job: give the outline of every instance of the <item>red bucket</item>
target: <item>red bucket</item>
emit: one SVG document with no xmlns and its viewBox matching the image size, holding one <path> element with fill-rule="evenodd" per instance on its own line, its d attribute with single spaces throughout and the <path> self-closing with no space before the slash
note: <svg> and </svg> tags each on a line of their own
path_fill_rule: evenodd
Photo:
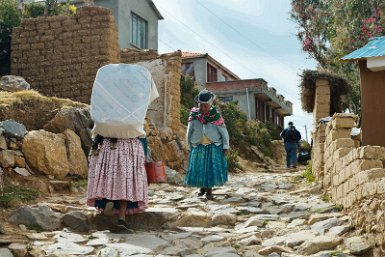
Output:
<svg viewBox="0 0 385 257">
<path fill-rule="evenodd" d="M 145 164 L 146 171 L 147 173 L 147 177 L 148 183 L 163 183 L 167 182 L 167 178 L 166 174 L 165 167 L 164 163 L 161 161 L 158 161 L 154 162 L 149 162 Z"/>
</svg>

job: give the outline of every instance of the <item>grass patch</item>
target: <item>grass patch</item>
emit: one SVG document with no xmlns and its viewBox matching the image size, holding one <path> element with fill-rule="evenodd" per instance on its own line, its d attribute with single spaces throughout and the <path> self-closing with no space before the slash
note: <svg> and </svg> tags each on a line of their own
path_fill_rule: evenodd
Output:
<svg viewBox="0 0 385 257">
<path fill-rule="evenodd" d="M 326 202 L 329 202 L 330 200 L 330 196 L 329 195 L 325 193 L 325 194 L 322 195 L 322 200 Z"/>
<path fill-rule="evenodd" d="M 15 204 L 18 203 L 22 202 L 23 203 L 35 200 L 38 196 L 39 195 L 38 191 L 34 190 L 35 189 L 24 188 L 16 186 L 5 186 L 3 195 L 0 195 L 0 207 L 4 207 L 5 208 L 10 207 Z"/>
<path fill-rule="evenodd" d="M 25 225 L 28 230 L 33 230 L 37 232 L 41 232 L 45 230 L 39 225 L 37 224 L 28 224 L 26 225 Z"/>
<path fill-rule="evenodd" d="M 343 205 L 340 204 L 336 204 L 334 208 L 336 209 L 334 210 L 338 210 L 336 211 L 341 212 L 343 209 Z"/>
<path fill-rule="evenodd" d="M 73 188 L 77 188 L 82 187 L 82 188 L 87 186 L 88 180 L 86 179 L 78 179 L 80 180 L 72 181 L 70 183 L 70 187 Z"/>
<path fill-rule="evenodd" d="M 312 168 L 311 164 L 308 164 L 306 168 L 301 175 L 303 177 L 301 178 L 307 179 L 305 180 L 309 183 L 311 183 L 315 181 L 315 178 L 312 172 Z"/>
</svg>

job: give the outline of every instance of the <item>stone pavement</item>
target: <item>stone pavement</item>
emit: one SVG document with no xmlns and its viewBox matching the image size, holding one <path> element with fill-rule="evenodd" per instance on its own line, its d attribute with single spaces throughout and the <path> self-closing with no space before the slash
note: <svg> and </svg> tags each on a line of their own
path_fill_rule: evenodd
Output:
<svg viewBox="0 0 385 257">
<path fill-rule="evenodd" d="M 162 257 L 171 256 L 196 257 L 235 257 L 240 256 L 251 257 L 266 256 L 273 257 L 280 256 L 284 257 L 305 256 L 323 257 L 334 256 L 371 256 L 371 245 L 362 238 L 352 226 L 350 218 L 341 212 L 341 208 L 325 200 L 318 185 L 307 183 L 301 176 L 302 171 L 275 169 L 256 172 L 230 175 L 229 181 L 225 186 L 214 189 L 215 201 L 208 201 L 203 197 L 197 197 L 198 189 L 166 184 L 154 184 L 150 186 L 150 207 L 147 212 L 127 218 L 132 230 L 115 232 L 113 216 L 95 215 L 95 211 L 85 206 L 85 195 L 71 196 L 60 195 L 51 197 L 34 209 L 49 213 L 53 210 L 54 214 L 45 215 L 42 224 L 53 231 L 36 233 L 22 225 L 16 226 L 20 231 L 17 236 L 6 233 L 15 227 L 4 225 L 4 234 L 0 242 L 0 257 L 17 256 L 87 256 L 118 257 L 133 256 L 137 257 L 152 256 Z M 54 217 L 58 213 L 60 228 L 55 229 Z M 22 219 L 22 215 L 14 213 L 9 220 Z"/>
</svg>

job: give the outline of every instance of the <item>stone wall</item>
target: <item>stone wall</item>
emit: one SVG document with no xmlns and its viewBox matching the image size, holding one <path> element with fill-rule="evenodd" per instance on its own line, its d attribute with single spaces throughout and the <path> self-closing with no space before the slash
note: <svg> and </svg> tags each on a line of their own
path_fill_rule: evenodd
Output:
<svg viewBox="0 0 385 257">
<path fill-rule="evenodd" d="M 135 63 L 144 66 L 150 70 L 158 89 L 159 94 L 159 98 L 150 105 L 147 117 L 153 123 L 162 125 L 171 129 L 175 133 L 179 131 L 180 125 L 180 88 L 181 66 L 181 52 L 179 51 L 173 53 L 158 55 L 155 51 L 151 50 L 122 49 L 121 54 L 121 63 Z"/>
<path fill-rule="evenodd" d="M 178 133 L 180 125 L 179 119 L 180 113 L 180 88 L 181 52 L 179 51 L 169 54 L 159 55 L 155 50 L 119 49 L 117 31 L 114 19 L 109 9 L 97 7 L 83 7 L 78 9 L 77 15 L 69 17 L 65 16 L 43 17 L 28 19 L 24 19 L 20 27 L 14 29 L 12 44 L 12 73 L 23 77 L 31 84 L 31 88 L 45 95 L 71 99 L 80 102 L 89 103 L 95 76 L 98 69 L 105 64 L 114 63 L 136 63 L 147 67 L 151 72 L 157 85 L 160 96 L 150 107 L 148 114 L 149 121 L 157 126 L 171 128 L 172 132 Z"/>
<path fill-rule="evenodd" d="M 110 10 L 105 8 L 87 7 L 78 8 L 77 14 L 71 17 L 63 16 L 43 17 L 23 19 L 20 27 L 13 29 L 11 49 L 11 74 L 22 76 L 31 84 L 31 88 L 36 90 L 45 95 L 56 96 L 89 103 L 93 83 L 97 69 L 106 64 L 119 62 L 119 52 L 117 30 L 114 19 Z"/>
<path fill-rule="evenodd" d="M 360 143 L 357 139 L 353 139 L 351 135 L 352 129 L 355 125 L 356 116 L 352 114 L 344 114 L 340 113 L 333 115 L 330 121 L 326 123 L 318 123 L 313 136 L 313 173 L 321 183 L 326 194 L 329 194 L 331 200 L 337 204 L 342 206 L 345 210 L 353 219 L 354 225 L 361 229 L 375 246 L 374 255 L 375 257 L 385 256 L 385 215 L 385 171 L 384 167 L 385 159 L 385 148 L 378 146 L 366 146 L 360 147 Z"/>
</svg>

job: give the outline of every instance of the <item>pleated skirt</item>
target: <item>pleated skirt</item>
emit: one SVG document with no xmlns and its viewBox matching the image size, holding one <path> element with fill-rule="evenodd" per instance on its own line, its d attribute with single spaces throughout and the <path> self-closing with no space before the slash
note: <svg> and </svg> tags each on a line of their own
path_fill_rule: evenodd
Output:
<svg viewBox="0 0 385 257">
<path fill-rule="evenodd" d="M 197 187 L 202 188 L 211 188 L 215 186 L 220 186 L 224 184 L 228 179 L 227 168 L 227 164 L 226 157 L 223 151 L 222 145 L 208 144 L 210 145 L 200 145 L 191 148 L 189 156 L 189 160 L 188 169 L 186 174 L 184 183 L 189 186 Z"/>
<path fill-rule="evenodd" d="M 148 190 L 147 177 L 145 169 L 145 160 L 143 146 L 139 139 L 135 138 L 127 139 L 118 139 L 116 143 L 112 146 L 109 139 L 105 138 L 101 146 L 98 154 L 90 156 L 87 193 L 87 204 L 98 209 L 104 209 L 108 201 L 113 201 L 115 214 L 119 206 L 119 201 L 122 200 L 128 201 L 128 206 L 126 212 L 127 215 L 133 214 L 144 211 L 148 206 Z"/>
</svg>

